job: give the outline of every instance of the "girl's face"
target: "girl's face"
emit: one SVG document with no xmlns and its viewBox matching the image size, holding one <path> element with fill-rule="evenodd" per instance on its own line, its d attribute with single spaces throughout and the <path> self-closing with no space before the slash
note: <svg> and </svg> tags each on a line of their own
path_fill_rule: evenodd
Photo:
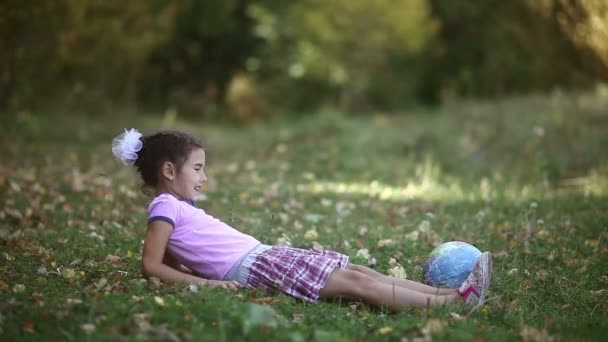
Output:
<svg viewBox="0 0 608 342">
<path fill-rule="evenodd" d="M 189 200 L 194 200 L 200 190 L 202 185 L 207 179 L 207 178 L 204 172 L 205 162 L 205 151 L 199 148 L 192 151 L 186 161 L 176 175 L 171 187 L 178 197 Z"/>
</svg>

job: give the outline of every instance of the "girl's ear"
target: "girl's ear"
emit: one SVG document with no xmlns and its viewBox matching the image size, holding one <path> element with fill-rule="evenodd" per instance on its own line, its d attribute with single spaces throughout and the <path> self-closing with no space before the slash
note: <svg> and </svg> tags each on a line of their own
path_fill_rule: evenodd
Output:
<svg viewBox="0 0 608 342">
<path fill-rule="evenodd" d="M 167 179 L 168 180 L 173 180 L 175 177 L 176 173 L 176 169 L 174 164 L 168 161 L 167 161 L 162 164 L 161 170 L 163 177 Z"/>
</svg>

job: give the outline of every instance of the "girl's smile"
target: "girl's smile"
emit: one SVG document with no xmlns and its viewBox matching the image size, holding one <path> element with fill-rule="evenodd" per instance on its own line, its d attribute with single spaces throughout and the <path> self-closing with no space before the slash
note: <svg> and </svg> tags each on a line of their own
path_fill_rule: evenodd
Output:
<svg viewBox="0 0 608 342">
<path fill-rule="evenodd" d="M 199 192 L 200 192 L 203 184 L 207 179 L 204 171 L 205 161 L 205 153 L 203 149 L 197 148 L 191 152 L 188 158 L 179 170 L 175 173 L 175 177 L 173 179 L 169 178 L 169 182 L 167 182 L 167 190 L 179 198 L 189 200 L 194 200 Z"/>
</svg>

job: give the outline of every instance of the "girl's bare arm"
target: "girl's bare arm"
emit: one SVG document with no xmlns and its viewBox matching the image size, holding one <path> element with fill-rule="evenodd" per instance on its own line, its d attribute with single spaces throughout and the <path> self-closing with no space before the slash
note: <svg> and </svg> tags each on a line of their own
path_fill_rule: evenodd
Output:
<svg viewBox="0 0 608 342">
<path fill-rule="evenodd" d="M 166 251 L 165 252 L 163 259 L 163 264 L 164 264 L 178 271 L 185 273 L 191 274 L 194 272 L 188 268 L 184 266 L 175 259 L 171 254 Z"/>
<path fill-rule="evenodd" d="M 167 254 L 165 253 L 168 240 L 173 228 L 169 223 L 157 220 L 149 224 L 144 244 L 142 263 L 142 270 L 145 277 L 156 277 L 165 282 L 193 284 L 212 287 L 237 288 L 239 284 L 232 282 L 209 280 L 201 278 L 179 271 L 179 264 L 177 269 L 172 267 L 177 263 L 165 258 Z M 163 261 L 167 261 L 171 266 L 166 265 Z"/>
</svg>

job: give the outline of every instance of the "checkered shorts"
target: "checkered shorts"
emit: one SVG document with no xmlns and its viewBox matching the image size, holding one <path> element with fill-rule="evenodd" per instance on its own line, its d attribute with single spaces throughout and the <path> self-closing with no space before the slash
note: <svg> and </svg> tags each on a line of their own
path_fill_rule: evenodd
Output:
<svg viewBox="0 0 608 342">
<path fill-rule="evenodd" d="M 291 296 L 311 302 L 318 301 L 320 289 L 324 287 L 331 273 L 336 268 L 346 268 L 350 257 L 334 251 L 326 251 L 308 250 L 283 246 L 274 246 L 258 255 L 249 268 L 249 273 L 247 281 L 247 287 L 254 288 L 258 287 L 281 291 Z"/>
</svg>

